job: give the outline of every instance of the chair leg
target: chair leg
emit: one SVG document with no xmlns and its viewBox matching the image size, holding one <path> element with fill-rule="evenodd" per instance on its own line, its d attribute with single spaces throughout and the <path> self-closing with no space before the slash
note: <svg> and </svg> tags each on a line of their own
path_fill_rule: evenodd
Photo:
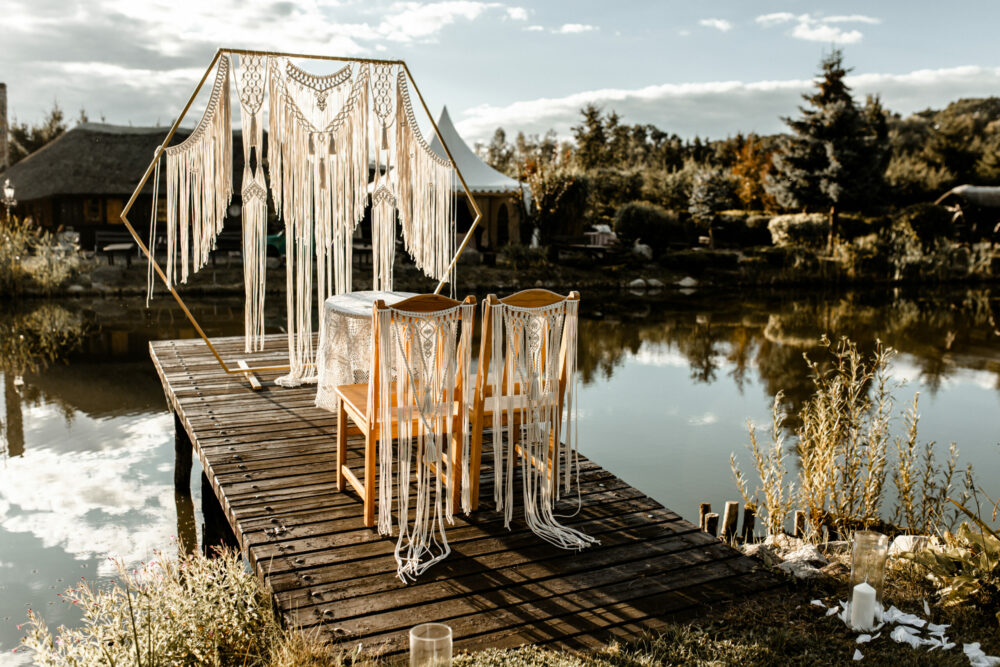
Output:
<svg viewBox="0 0 1000 667">
<path fill-rule="evenodd" d="M 365 457 L 364 465 L 365 469 L 364 484 L 365 488 L 364 501 L 364 525 L 369 528 L 375 526 L 376 479 L 376 460 L 378 439 L 375 427 L 369 427 L 366 432 Z"/>
<path fill-rule="evenodd" d="M 480 473 L 482 454 L 483 424 L 483 415 L 480 413 L 475 413 L 473 421 L 470 446 L 470 488 L 471 510 L 474 511 L 478 510 L 479 504 L 479 493 Z"/>
<path fill-rule="evenodd" d="M 346 463 L 347 448 L 346 443 L 349 422 L 343 400 L 338 398 L 337 446 L 336 469 L 336 482 L 338 491 L 344 491 L 346 483 L 346 479 L 344 475 L 343 469 Z"/>
<path fill-rule="evenodd" d="M 450 458 L 452 465 L 452 477 L 450 481 L 450 489 L 453 511 L 457 514 L 461 508 L 462 475 L 463 459 L 461 428 L 460 417 L 457 423 L 453 420 L 452 436 L 451 441 L 451 454 Z"/>
</svg>

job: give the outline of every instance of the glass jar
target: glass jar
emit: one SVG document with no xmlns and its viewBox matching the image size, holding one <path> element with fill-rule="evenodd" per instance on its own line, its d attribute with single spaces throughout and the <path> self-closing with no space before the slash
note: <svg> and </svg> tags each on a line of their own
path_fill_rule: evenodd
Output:
<svg viewBox="0 0 1000 667">
<path fill-rule="evenodd" d="M 853 591 L 858 584 L 866 582 L 875 589 L 876 602 L 882 606 L 886 563 L 888 554 L 889 541 L 887 536 L 873 531 L 858 531 L 854 535 L 849 586 L 849 591 Z"/>
<path fill-rule="evenodd" d="M 413 627 L 410 632 L 410 667 L 450 667 L 452 660 L 452 630 L 448 625 L 437 623 L 425 623 Z"/>
</svg>

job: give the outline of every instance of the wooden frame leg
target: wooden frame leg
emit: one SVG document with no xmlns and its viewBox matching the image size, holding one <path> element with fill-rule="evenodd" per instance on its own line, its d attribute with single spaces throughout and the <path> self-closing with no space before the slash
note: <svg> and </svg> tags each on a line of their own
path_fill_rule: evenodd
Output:
<svg viewBox="0 0 1000 667">
<path fill-rule="evenodd" d="M 378 435 L 375 428 L 369 428 L 366 432 L 365 457 L 364 464 L 365 470 L 364 485 L 365 489 L 364 498 L 364 525 L 369 528 L 375 525 L 376 478 L 376 462 Z"/>
<path fill-rule="evenodd" d="M 346 479 L 344 475 L 344 467 L 346 463 L 347 447 L 347 434 L 349 422 L 343 399 L 337 397 L 338 409 L 337 436 L 336 478 L 337 491 L 344 492 Z"/>
</svg>

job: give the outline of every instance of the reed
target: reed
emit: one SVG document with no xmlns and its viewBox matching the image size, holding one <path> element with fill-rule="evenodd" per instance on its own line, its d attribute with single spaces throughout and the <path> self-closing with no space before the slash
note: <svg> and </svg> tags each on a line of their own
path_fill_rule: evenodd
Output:
<svg viewBox="0 0 1000 667">
<path fill-rule="evenodd" d="M 772 408 L 772 445 L 765 455 L 761 451 L 754 428 L 750 425 L 750 450 L 760 485 L 751 495 L 748 481 L 731 454 L 730 464 L 738 486 L 747 503 L 760 503 L 765 515 L 764 522 L 769 534 L 783 533 L 786 517 L 795 503 L 805 512 L 805 539 L 818 540 L 826 533 L 843 537 L 855 530 L 876 527 L 893 532 L 936 533 L 954 524 L 945 514 L 957 464 L 958 449 L 953 442 L 943 465 L 935 460 L 936 443 L 918 444 L 918 394 L 905 414 L 905 436 L 891 438 L 890 430 L 894 405 L 889 365 L 896 352 L 878 341 L 870 357 L 862 354 L 855 343 L 843 337 L 835 346 L 824 336 L 822 340 L 830 356 L 823 364 L 804 355 L 812 377 L 814 392 L 801 409 L 793 437 L 800 462 L 797 482 L 786 482 L 782 435 L 786 418 L 780 408 L 780 392 Z M 885 508 L 886 483 L 891 478 L 898 502 L 891 512 Z"/>
</svg>

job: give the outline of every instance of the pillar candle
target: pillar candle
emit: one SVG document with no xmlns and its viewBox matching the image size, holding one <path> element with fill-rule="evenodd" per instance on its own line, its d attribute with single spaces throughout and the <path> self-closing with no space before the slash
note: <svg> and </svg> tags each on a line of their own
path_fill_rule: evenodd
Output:
<svg viewBox="0 0 1000 667">
<path fill-rule="evenodd" d="M 854 587 L 851 603 L 851 625 L 854 630 L 870 630 L 874 625 L 876 597 L 874 588 L 866 582 L 862 582 Z"/>
</svg>

